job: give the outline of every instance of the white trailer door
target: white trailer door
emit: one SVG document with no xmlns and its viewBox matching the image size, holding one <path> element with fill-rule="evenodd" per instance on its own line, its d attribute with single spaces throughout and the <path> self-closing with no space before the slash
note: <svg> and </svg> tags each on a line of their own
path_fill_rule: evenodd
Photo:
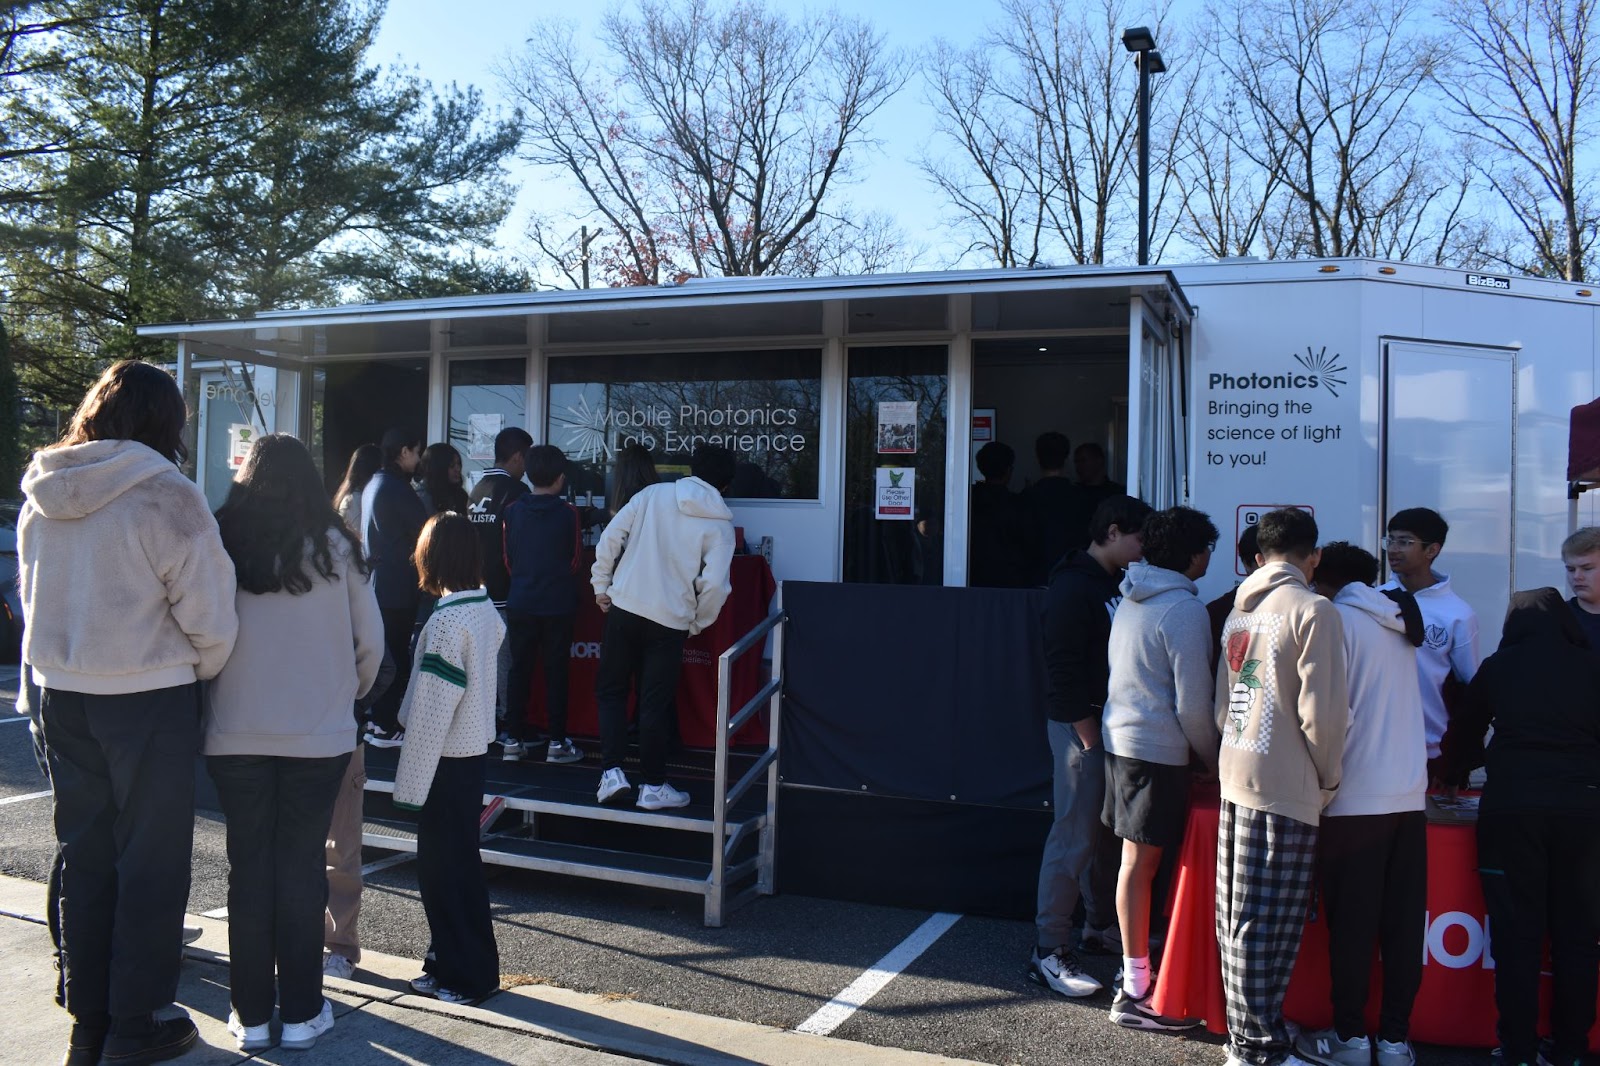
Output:
<svg viewBox="0 0 1600 1066">
<path fill-rule="evenodd" d="M 1187 494 L 1182 479 L 1187 466 L 1187 429 L 1183 417 L 1184 401 L 1179 359 L 1182 349 L 1151 305 L 1137 294 L 1130 299 L 1128 438 L 1127 491 L 1160 510 L 1181 503 Z"/>
<path fill-rule="evenodd" d="M 1515 350 L 1386 339 L 1383 343 L 1385 399 L 1381 438 L 1381 523 L 1400 509 L 1424 506 L 1438 511 L 1449 524 L 1449 535 L 1436 569 L 1450 575 L 1452 588 L 1474 608 L 1479 618 L 1483 654 L 1494 649 L 1514 584 Z"/>
</svg>

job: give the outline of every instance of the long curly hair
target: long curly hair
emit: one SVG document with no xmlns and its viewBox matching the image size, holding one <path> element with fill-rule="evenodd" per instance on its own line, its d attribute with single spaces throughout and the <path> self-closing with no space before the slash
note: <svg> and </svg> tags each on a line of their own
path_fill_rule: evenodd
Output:
<svg viewBox="0 0 1600 1066">
<path fill-rule="evenodd" d="M 450 471 L 462 462 L 460 454 L 451 444 L 440 442 L 428 446 L 422 453 L 416 474 L 426 490 L 433 507 L 433 513 L 453 511 L 464 514 L 468 509 L 469 499 L 465 489 L 450 478 Z"/>
<path fill-rule="evenodd" d="M 358 541 L 333 508 L 307 449 L 297 438 L 283 432 L 258 437 L 216 515 L 225 548 L 235 564 L 239 588 L 258 595 L 283 591 L 293 594 L 308 593 L 314 586 L 313 572 L 328 581 L 338 580 L 334 557 L 334 537 L 342 537 L 360 574 L 369 572 Z"/>
</svg>

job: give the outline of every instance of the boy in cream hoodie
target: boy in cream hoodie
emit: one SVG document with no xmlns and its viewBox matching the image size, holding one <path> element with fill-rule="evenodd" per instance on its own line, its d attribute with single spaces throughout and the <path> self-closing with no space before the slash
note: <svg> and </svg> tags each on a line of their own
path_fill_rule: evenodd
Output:
<svg viewBox="0 0 1600 1066">
<path fill-rule="evenodd" d="M 1295 1055 L 1282 1011 L 1283 998 L 1302 936 L 1315 865 L 1317 831 L 1322 812 L 1338 788 L 1349 710 L 1343 627 L 1335 606 L 1312 591 L 1309 582 L 1319 560 L 1316 520 L 1303 511 L 1289 508 L 1268 512 L 1259 523 L 1258 546 L 1262 567 L 1242 583 L 1223 633 L 1224 660 L 1217 677 L 1217 723 L 1223 735 L 1218 767 L 1221 786 L 1217 865 L 1217 937 L 1222 963 L 1229 1035 L 1228 1066 L 1303 1066 L 1305 1060 Z"/>
</svg>

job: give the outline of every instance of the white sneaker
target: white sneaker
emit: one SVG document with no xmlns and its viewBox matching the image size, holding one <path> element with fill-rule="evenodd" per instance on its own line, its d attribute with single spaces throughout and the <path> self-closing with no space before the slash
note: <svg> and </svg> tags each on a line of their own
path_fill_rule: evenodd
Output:
<svg viewBox="0 0 1600 1066">
<path fill-rule="evenodd" d="M 438 990 L 438 982 L 436 977 L 428 973 L 423 973 L 409 982 L 410 988 L 415 992 L 422 995 L 434 995 Z"/>
<path fill-rule="evenodd" d="M 525 753 L 525 745 L 520 741 L 508 738 L 502 745 L 502 757 L 504 761 L 519 761 Z"/>
<path fill-rule="evenodd" d="M 341 954 L 331 952 L 324 956 L 322 970 L 324 975 L 343 980 L 351 980 L 355 969 L 354 962 Z"/>
<path fill-rule="evenodd" d="M 1373 1054 L 1370 1039 L 1364 1034 L 1347 1040 L 1341 1039 L 1333 1028 L 1302 1032 L 1295 1040 L 1295 1050 L 1302 1057 L 1321 1066 L 1371 1066 Z"/>
<path fill-rule="evenodd" d="M 308 1021 L 293 1023 L 284 1023 L 280 1043 L 283 1048 L 302 1050 L 309 1049 L 314 1045 L 318 1037 L 333 1028 L 335 1022 L 330 1003 L 324 998 L 320 1013 Z"/>
<path fill-rule="evenodd" d="M 1081 998 L 1097 994 L 1103 987 L 1099 981 L 1083 971 L 1072 953 L 1061 947 L 1050 953 L 1042 955 L 1036 946 L 1031 956 L 1028 976 L 1036 982 L 1062 995 L 1073 998 Z"/>
<path fill-rule="evenodd" d="M 576 746 L 572 740 L 568 738 L 560 741 L 552 741 L 547 744 L 546 761 L 553 764 L 569 764 L 583 761 L 585 756 L 582 750 Z"/>
<path fill-rule="evenodd" d="M 642 810 L 659 810 L 686 807 L 691 801 L 690 796 L 686 793 L 676 789 L 669 782 L 658 785 L 643 785 L 640 790 L 637 805 Z"/>
<path fill-rule="evenodd" d="M 228 1030 L 235 1039 L 238 1051 L 255 1051 L 272 1047 L 269 1023 L 250 1026 L 244 1025 L 235 1011 L 230 1010 L 227 1025 Z"/>
<path fill-rule="evenodd" d="M 620 794 L 630 790 L 632 786 L 628 782 L 625 774 L 620 768 L 614 767 L 604 771 L 602 775 L 597 793 L 597 801 L 602 804 L 606 804 L 614 802 Z M 624 796 L 621 802 L 625 802 Z"/>
<path fill-rule="evenodd" d="M 1314 1066 L 1314 1064 L 1291 1052 L 1279 1062 L 1278 1066 Z M 1253 1066 L 1249 1061 L 1238 1056 L 1230 1046 L 1225 1061 L 1225 1066 Z"/>
</svg>

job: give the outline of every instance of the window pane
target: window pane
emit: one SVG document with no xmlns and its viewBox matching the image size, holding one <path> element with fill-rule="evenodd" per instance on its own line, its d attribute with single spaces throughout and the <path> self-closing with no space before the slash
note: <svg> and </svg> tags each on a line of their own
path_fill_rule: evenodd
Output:
<svg viewBox="0 0 1600 1066">
<path fill-rule="evenodd" d="M 818 491 L 817 449 L 821 401 L 820 350 L 798 350 L 551 358 L 550 363 L 550 438 L 576 465 L 572 478 L 578 493 L 604 493 L 612 459 L 621 447 L 638 442 L 650 448 L 659 472 L 668 477 L 687 475 L 693 450 L 703 444 L 722 445 L 732 451 L 739 463 L 729 498 L 817 499 Z"/>
<path fill-rule="evenodd" d="M 512 427 L 527 428 L 526 407 L 526 359 L 456 360 L 449 363 L 448 437 L 462 456 L 464 481 L 469 491 L 484 471 L 494 466 L 494 439 L 501 430 Z"/>
<path fill-rule="evenodd" d="M 948 359 L 945 346 L 854 348 L 849 352 L 846 437 L 844 581 L 943 585 Z M 910 519 L 895 518 L 896 508 L 888 506 L 879 514 L 878 468 L 913 469 L 914 498 Z M 882 405 L 913 403 L 915 410 Z"/>
</svg>

